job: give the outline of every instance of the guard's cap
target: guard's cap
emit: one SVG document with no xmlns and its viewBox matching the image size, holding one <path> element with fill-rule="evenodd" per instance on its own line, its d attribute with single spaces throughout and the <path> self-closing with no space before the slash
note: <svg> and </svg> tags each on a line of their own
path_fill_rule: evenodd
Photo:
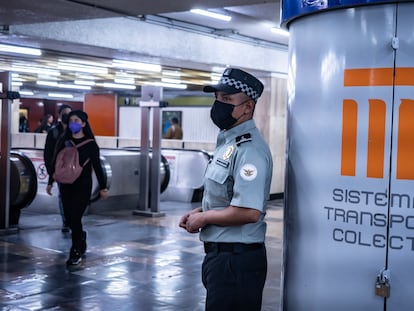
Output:
<svg viewBox="0 0 414 311">
<path fill-rule="evenodd" d="M 232 68 L 227 68 L 223 73 L 221 78 L 218 84 L 214 85 L 205 86 L 203 89 L 204 92 L 213 92 L 220 91 L 224 92 L 228 94 L 233 94 L 237 93 L 242 92 L 251 98 L 256 101 L 259 98 L 263 91 L 264 86 L 259 80 L 252 75 L 240 69 Z"/>
</svg>

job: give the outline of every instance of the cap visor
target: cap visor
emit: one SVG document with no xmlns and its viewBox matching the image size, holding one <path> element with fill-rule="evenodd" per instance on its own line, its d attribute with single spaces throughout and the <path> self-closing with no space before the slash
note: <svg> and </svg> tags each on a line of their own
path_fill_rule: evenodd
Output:
<svg viewBox="0 0 414 311">
<path fill-rule="evenodd" d="M 241 91 L 235 88 L 225 84 L 219 84 L 215 85 L 209 85 L 204 87 L 203 90 L 204 92 L 209 93 L 219 91 L 223 92 L 227 94 L 233 94 L 241 92 Z"/>
</svg>

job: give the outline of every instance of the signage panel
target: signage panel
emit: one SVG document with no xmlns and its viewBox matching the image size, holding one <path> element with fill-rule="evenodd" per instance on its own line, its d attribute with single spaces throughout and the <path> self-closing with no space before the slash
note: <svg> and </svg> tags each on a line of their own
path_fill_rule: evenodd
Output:
<svg viewBox="0 0 414 311">
<path fill-rule="evenodd" d="M 414 94 L 413 90 L 414 84 L 414 64 L 412 56 L 414 52 L 414 44 L 412 40 L 412 22 L 414 11 L 414 2 L 413 3 L 399 4 L 397 14 L 398 18 L 397 31 L 397 36 L 399 40 L 399 47 L 396 51 L 396 78 L 393 135 L 392 162 L 390 193 L 395 194 L 390 203 L 390 245 L 387 259 L 391 274 L 390 280 L 391 288 L 390 297 L 387 301 L 387 310 L 411 310 L 414 305 L 414 297 L 410 289 L 414 275 L 414 271 L 411 267 L 414 260 Z"/>
<path fill-rule="evenodd" d="M 395 3 L 404 1 L 393 0 L 395 1 L 379 0 L 282 0 L 282 19 L 281 17 L 282 24 L 286 24 L 296 18 L 304 15 L 321 11 L 333 9 L 353 7 L 363 5 L 374 5 L 393 2 Z"/>
<path fill-rule="evenodd" d="M 401 98 L 394 94 L 394 86 L 403 82 L 411 73 L 412 68 L 408 66 L 394 70 L 395 51 L 390 43 L 396 31 L 396 15 L 395 4 L 359 7 L 350 14 L 345 10 L 334 10 L 296 20 L 290 26 L 288 98 L 288 159 L 286 189 L 283 294 L 283 310 L 345 310 L 383 310 L 384 299 L 375 295 L 375 280 L 379 271 L 387 266 L 387 254 L 390 247 L 407 251 L 411 249 L 412 239 L 409 235 L 398 232 L 388 234 L 389 215 L 391 200 L 398 206 L 405 199 L 392 189 L 391 182 L 395 167 L 400 167 L 399 179 L 404 180 L 412 175 L 407 169 L 411 149 L 406 147 L 408 118 L 401 120 L 403 129 L 398 134 L 397 115 L 405 115 L 407 110 L 411 112 L 409 97 Z M 401 221 L 401 215 L 398 211 L 393 221 Z M 400 156 L 393 153 L 400 146 Z M 331 25 L 348 25 L 345 27 L 335 27 Z"/>
</svg>

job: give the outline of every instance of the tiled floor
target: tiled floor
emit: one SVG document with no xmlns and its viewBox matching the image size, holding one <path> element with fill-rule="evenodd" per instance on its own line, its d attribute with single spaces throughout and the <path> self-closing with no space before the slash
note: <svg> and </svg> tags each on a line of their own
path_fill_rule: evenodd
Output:
<svg viewBox="0 0 414 311">
<path fill-rule="evenodd" d="M 70 233 L 60 233 L 60 215 L 51 212 L 44 213 L 28 208 L 24 209 L 20 221 L 18 234 L 0 235 L 0 310 L 86 310 L 90 311 L 107 310 L 138 310 L 193 311 L 204 310 L 205 291 L 201 281 L 200 271 L 203 258 L 203 249 L 197 235 L 191 235 L 178 227 L 179 218 L 187 210 L 193 208 L 196 204 L 169 202 L 161 202 L 160 211 L 166 214 L 162 217 L 145 217 L 132 215 L 131 210 L 118 209 L 112 212 L 106 210 L 83 217 L 85 228 L 88 232 L 88 250 L 85 258 L 79 266 L 67 268 L 65 264 L 70 246 Z M 262 310 L 271 311 L 280 310 L 280 281 L 283 215 L 282 201 L 270 201 L 267 218 L 268 228 L 266 245 L 268 254 L 269 270 L 264 292 Z"/>
</svg>

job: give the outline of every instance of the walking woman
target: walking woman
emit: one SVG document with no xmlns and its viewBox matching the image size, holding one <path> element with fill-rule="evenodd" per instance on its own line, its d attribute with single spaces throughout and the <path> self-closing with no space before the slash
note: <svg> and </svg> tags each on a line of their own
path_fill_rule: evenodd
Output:
<svg viewBox="0 0 414 311">
<path fill-rule="evenodd" d="M 82 217 L 90 201 L 92 186 L 92 167 L 99 183 L 100 193 L 100 197 L 104 199 L 108 197 L 108 188 L 107 190 L 102 166 L 100 160 L 100 151 L 98 146 L 94 139 L 93 133 L 89 124 L 87 114 L 80 110 L 75 110 L 70 112 L 68 126 L 56 145 L 54 161 L 55 162 L 57 153 L 66 146 L 73 143 L 76 145 L 90 139 L 94 140 L 82 145 L 78 148 L 79 156 L 79 162 L 83 167 L 82 173 L 73 183 L 69 184 L 59 183 L 60 190 L 65 217 L 72 232 L 72 244 L 69 258 L 66 263 L 68 265 L 76 265 L 80 263 L 87 247 L 86 240 L 86 231 L 83 230 Z M 51 177 L 46 190 L 49 195 L 53 194 L 51 193 L 52 187 L 54 181 Z M 53 165 L 51 175 L 53 176 L 55 164 Z"/>
</svg>

